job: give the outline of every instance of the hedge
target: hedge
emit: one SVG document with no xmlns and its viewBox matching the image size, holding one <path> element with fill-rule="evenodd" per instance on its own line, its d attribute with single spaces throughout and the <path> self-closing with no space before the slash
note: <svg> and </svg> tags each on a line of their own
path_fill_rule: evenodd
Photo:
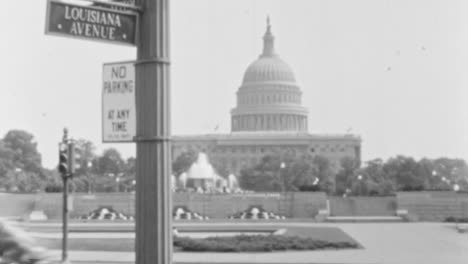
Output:
<svg viewBox="0 0 468 264">
<path fill-rule="evenodd" d="M 211 237 L 200 239 L 196 239 L 185 237 L 174 237 L 174 246 L 182 251 L 203 252 L 265 252 L 291 250 L 308 250 L 331 249 L 358 248 L 358 244 L 350 242 L 331 242 L 295 236 L 271 235 L 238 235 L 240 236 L 224 237 Z"/>
</svg>

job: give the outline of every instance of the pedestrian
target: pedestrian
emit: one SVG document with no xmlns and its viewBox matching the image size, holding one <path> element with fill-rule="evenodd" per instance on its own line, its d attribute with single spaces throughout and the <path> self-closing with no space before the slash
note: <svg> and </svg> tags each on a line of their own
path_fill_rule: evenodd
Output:
<svg viewBox="0 0 468 264">
<path fill-rule="evenodd" d="M 15 227 L 3 220 L 0 220 L 0 264 L 31 264 L 42 263 L 47 262 L 46 250 L 42 247 L 38 247 L 33 239 L 25 232 L 19 228 Z"/>
</svg>

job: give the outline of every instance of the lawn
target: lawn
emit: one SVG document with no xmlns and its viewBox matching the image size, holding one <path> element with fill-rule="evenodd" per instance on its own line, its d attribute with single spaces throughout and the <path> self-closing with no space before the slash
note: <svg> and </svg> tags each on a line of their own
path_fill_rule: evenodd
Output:
<svg viewBox="0 0 468 264">
<path fill-rule="evenodd" d="M 287 231 L 281 235 L 276 235 L 269 238 L 266 236 L 248 236 L 244 235 L 236 237 L 223 237 L 204 239 L 191 239 L 179 238 L 174 240 L 176 241 L 174 251 L 219 251 L 223 252 L 230 251 L 261 251 L 284 250 L 305 250 L 351 248 L 362 247 L 355 240 L 340 229 L 335 227 L 291 227 L 276 225 L 275 226 L 255 227 L 228 227 L 199 227 L 195 226 L 187 227 L 181 227 L 177 230 L 186 232 L 195 231 L 227 231 L 240 230 L 244 231 L 273 230 L 283 228 Z M 71 238 L 68 242 L 68 249 L 73 250 L 98 251 L 125 251 L 129 252 L 134 251 L 134 238 Z M 49 249 L 61 249 L 61 239 L 42 238 L 37 241 Z M 70 236 L 73 237 L 73 231 Z"/>
</svg>

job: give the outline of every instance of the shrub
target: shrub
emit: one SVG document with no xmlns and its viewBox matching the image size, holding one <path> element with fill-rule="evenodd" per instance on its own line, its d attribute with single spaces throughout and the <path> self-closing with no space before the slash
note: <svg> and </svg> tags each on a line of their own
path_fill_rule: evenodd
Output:
<svg viewBox="0 0 468 264">
<path fill-rule="evenodd" d="M 51 185 L 47 185 L 45 188 L 45 192 L 50 193 L 58 193 L 62 192 L 63 188 L 62 186 L 57 184 L 58 185 L 54 185 L 52 183 Z"/>
<path fill-rule="evenodd" d="M 457 217 L 450 216 L 445 219 L 445 222 L 455 222 L 468 223 L 468 217 L 461 217 L 457 218 Z"/>
</svg>

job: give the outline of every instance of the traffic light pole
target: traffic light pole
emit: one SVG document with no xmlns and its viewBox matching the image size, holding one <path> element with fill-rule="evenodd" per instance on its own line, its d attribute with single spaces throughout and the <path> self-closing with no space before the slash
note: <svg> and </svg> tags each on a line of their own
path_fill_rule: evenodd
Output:
<svg viewBox="0 0 468 264">
<path fill-rule="evenodd" d="M 68 262 L 68 249 L 67 245 L 68 237 L 68 178 L 69 178 L 67 174 L 69 172 L 62 172 L 63 187 L 62 194 L 63 192 L 62 211 L 62 263 L 64 263 Z M 66 128 L 64 130 L 63 140 L 62 138 L 62 144 L 68 144 L 68 132 Z"/>
<path fill-rule="evenodd" d="M 68 237 L 68 189 L 68 177 L 63 177 L 63 203 L 62 224 L 63 222 L 62 229 L 62 262 L 64 263 L 68 261 L 68 249 L 67 245 Z"/>
<path fill-rule="evenodd" d="M 172 264 L 172 207 L 170 181 L 171 170 L 170 161 L 170 105 L 169 72 L 169 0 L 137 0 L 137 5 L 142 7 L 139 23 L 139 39 L 137 48 L 136 81 L 137 135 L 135 139 L 137 143 L 136 173 L 136 245 L 135 249 L 136 257 L 136 264 Z"/>
</svg>

